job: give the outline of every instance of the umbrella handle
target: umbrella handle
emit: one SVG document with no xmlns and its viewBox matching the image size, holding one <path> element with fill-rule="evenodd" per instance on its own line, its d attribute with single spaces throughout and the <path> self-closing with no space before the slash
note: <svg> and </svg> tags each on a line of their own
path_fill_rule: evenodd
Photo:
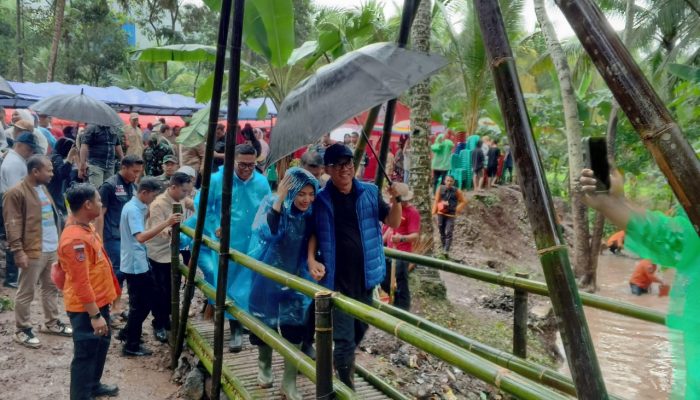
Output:
<svg viewBox="0 0 700 400">
<path fill-rule="evenodd" d="M 390 188 L 393 184 L 391 179 L 388 175 L 384 166 L 381 162 L 368 137 L 364 129 L 360 129 L 361 132 L 364 138 L 367 143 L 367 146 L 377 161 L 378 167 L 384 175 Z M 400 196 L 396 196 L 396 201 L 400 202 L 402 201 Z"/>
</svg>

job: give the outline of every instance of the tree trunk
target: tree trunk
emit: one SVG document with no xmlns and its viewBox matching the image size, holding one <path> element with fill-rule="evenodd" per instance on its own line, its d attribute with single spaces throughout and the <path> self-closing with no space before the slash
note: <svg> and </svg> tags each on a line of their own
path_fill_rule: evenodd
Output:
<svg viewBox="0 0 700 400">
<path fill-rule="evenodd" d="M 54 19 L 54 33 L 51 48 L 49 61 L 47 75 L 47 82 L 52 82 L 54 79 L 55 72 L 62 29 L 66 0 L 56 0 L 56 5 Z"/>
<path fill-rule="evenodd" d="M 430 145 L 428 137 L 430 132 L 431 100 L 430 95 L 430 82 L 428 78 L 411 89 L 411 125 L 413 132 L 411 136 L 411 164 L 409 181 L 415 195 L 413 203 L 421 214 L 421 236 L 431 239 L 433 233 L 431 184 Z M 419 5 L 412 29 L 412 48 L 417 51 L 428 52 L 430 44 L 431 24 L 431 0 L 422 0 Z"/>
<path fill-rule="evenodd" d="M 582 201 L 580 193 L 571 187 L 576 181 L 583 167 L 581 147 L 582 128 L 578 113 L 577 100 L 574 92 L 570 70 L 566 57 L 557 38 L 556 33 L 547 14 L 544 4 L 544 0 L 534 0 L 535 12 L 559 79 L 567 137 L 567 141 L 569 165 L 569 191 L 571 200 L 574 232 L 574 267 L 575 275 L 583 281 L 589 280 L 584 277 L 596 273 L 589 270 L 590 246 L 590 239 L 588 222 L 587 209 Z"/>
<path fill-rule="evenodd" d="M 581 282 L 582 286 L 590 286 L 594 288 L 597 286 L 597 277 L 598 257 L 601 252 L 602 242 L 605 224 L 605 219 L 601 212 L 596 212 L 595 222 L 591 234 L 591 239 L 590 246 L 591 250 L 588 270 L 593 272 L 584 277 Z M 611 166 L 615 165 L 616 141 L 617 128 L 619 117 L 620 107 L 618 102 L 613 98 L 606 132 L 608 161 Z M 623 41 L 628 48 L 632 42 L 633 31 L 634 27 L 634 16 L 635 0 L 627 0 L 626 5 L 626 17 L 625 28 L 623 32 Z"/>
<path fill-rule="evenodd" d="M 18 73 L 18 78 L 19 82 L 24 82 L 24 71 L 23 67 L 24 55 L 24 49 L 22 41 L 23 37 L 22 32 L 22 0 L 16 0 L 16 29 L 17 51 Z"/>
</svg>

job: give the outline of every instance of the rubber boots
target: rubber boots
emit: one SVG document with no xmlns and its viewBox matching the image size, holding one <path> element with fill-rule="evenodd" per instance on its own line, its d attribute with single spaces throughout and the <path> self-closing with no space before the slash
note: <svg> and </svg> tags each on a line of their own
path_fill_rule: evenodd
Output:
<svg viewBox="0 0 700 400">
<path fill-rule="evenodd" d="M 229 343 L 229 352 L 236 353 L 240 352 L 242 349 L 242 328 L 239 321 L 235 320 L 229 320 L 229 322 L 231 333 Z"/>
<path fill-rule="evenodd" d="M 281 389 L 282 396 L 288 400 L 302 400 L 302 396 L 297 389 L 297 381 L 296 383 L 298 369 L 294 362 L 289 360 L 285 360 L 283 378 Z M 298 348 L 302 346 L 299 344 L 294 346 Z"/>
<path fill-rule="evenodd" d="M 273 351 L 271 347 L 266 345 L 259 345 L 258 348 L 258 385 L 262 388 L 266 389 L 272 387 L 273 385 L 274 378 L 272 370 L 272 353 Z"/>
<path fill-rule="evenodd" d="M 336 371 L 338 379 L 351 389 L 353 390 L 355 389 L 354 384 L 354 370 L 355 372 L 354 360 L 348 364 L 336 365 Z"/>
</svg>

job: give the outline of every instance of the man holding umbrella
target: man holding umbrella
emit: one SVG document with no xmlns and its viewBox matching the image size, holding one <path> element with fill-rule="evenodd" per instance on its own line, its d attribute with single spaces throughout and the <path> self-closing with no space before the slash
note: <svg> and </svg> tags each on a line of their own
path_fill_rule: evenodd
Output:
<svg viewBox="0 0 700 400">
<path fill-rule="evenodd" d="M 119 136 L 109 126 L 95 125 L 90 125 L 86 130 L 81 140 L 80 151 L 80 158 L 79 177 L 83 179 L 87 178 L 92 185 L 98 188 L 109 178 L 114 174 L 114 167 L 116 163 L 115 155 L 120 161 L 124 156 L 120 143 Z"/>
<path fill-rule="evenodd" d="M 388 187 L 392 205 L 385 204 L 376 185 L 361 182 L 354 178 L 353 154 L 350 148 L 339 142 L 327 148 L 324 155 L 324 161 L 331 180 L 318 194 L 314 203 L 316 231 L 309 244 L 308 263 L 311 276 L 325 286 L 367 304 L 371 304 L 373 288 L 382 282 L 386 272 L 380 221 L 395 229 L 400 226 L 402 214 L 402 206 L 395 186 Z M 334 365 L 341 381 L 353 389 L 355 350 L 363 338 L 368 326 L 335 308 L 333 314 Z M 317 244 L 320 251 L 320 261 L 316 256 Z"/>
</svg>

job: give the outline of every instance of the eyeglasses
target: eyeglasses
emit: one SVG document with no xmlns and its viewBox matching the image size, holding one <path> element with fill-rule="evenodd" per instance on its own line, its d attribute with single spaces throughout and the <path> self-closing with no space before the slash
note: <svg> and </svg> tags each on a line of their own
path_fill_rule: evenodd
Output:
<svg viewBox="0 0 700 400">
<path fill-rule="evenodd" d="M 243 169 L 254 169 L 256 165 L 255 163 L 249 163 L 237 162 L 236 165 L 238 168 Z"/>
<path fill-rule="evenodd" d="M 340 163 L 333 164 L 329 164 L 329 166 L 337 168 L 342 170 L 343 169 L 349 169 L 347 170 L 354 168 L 354 164 L 352 160 L 347 160 L 347 161 Z"/>
</svg>

